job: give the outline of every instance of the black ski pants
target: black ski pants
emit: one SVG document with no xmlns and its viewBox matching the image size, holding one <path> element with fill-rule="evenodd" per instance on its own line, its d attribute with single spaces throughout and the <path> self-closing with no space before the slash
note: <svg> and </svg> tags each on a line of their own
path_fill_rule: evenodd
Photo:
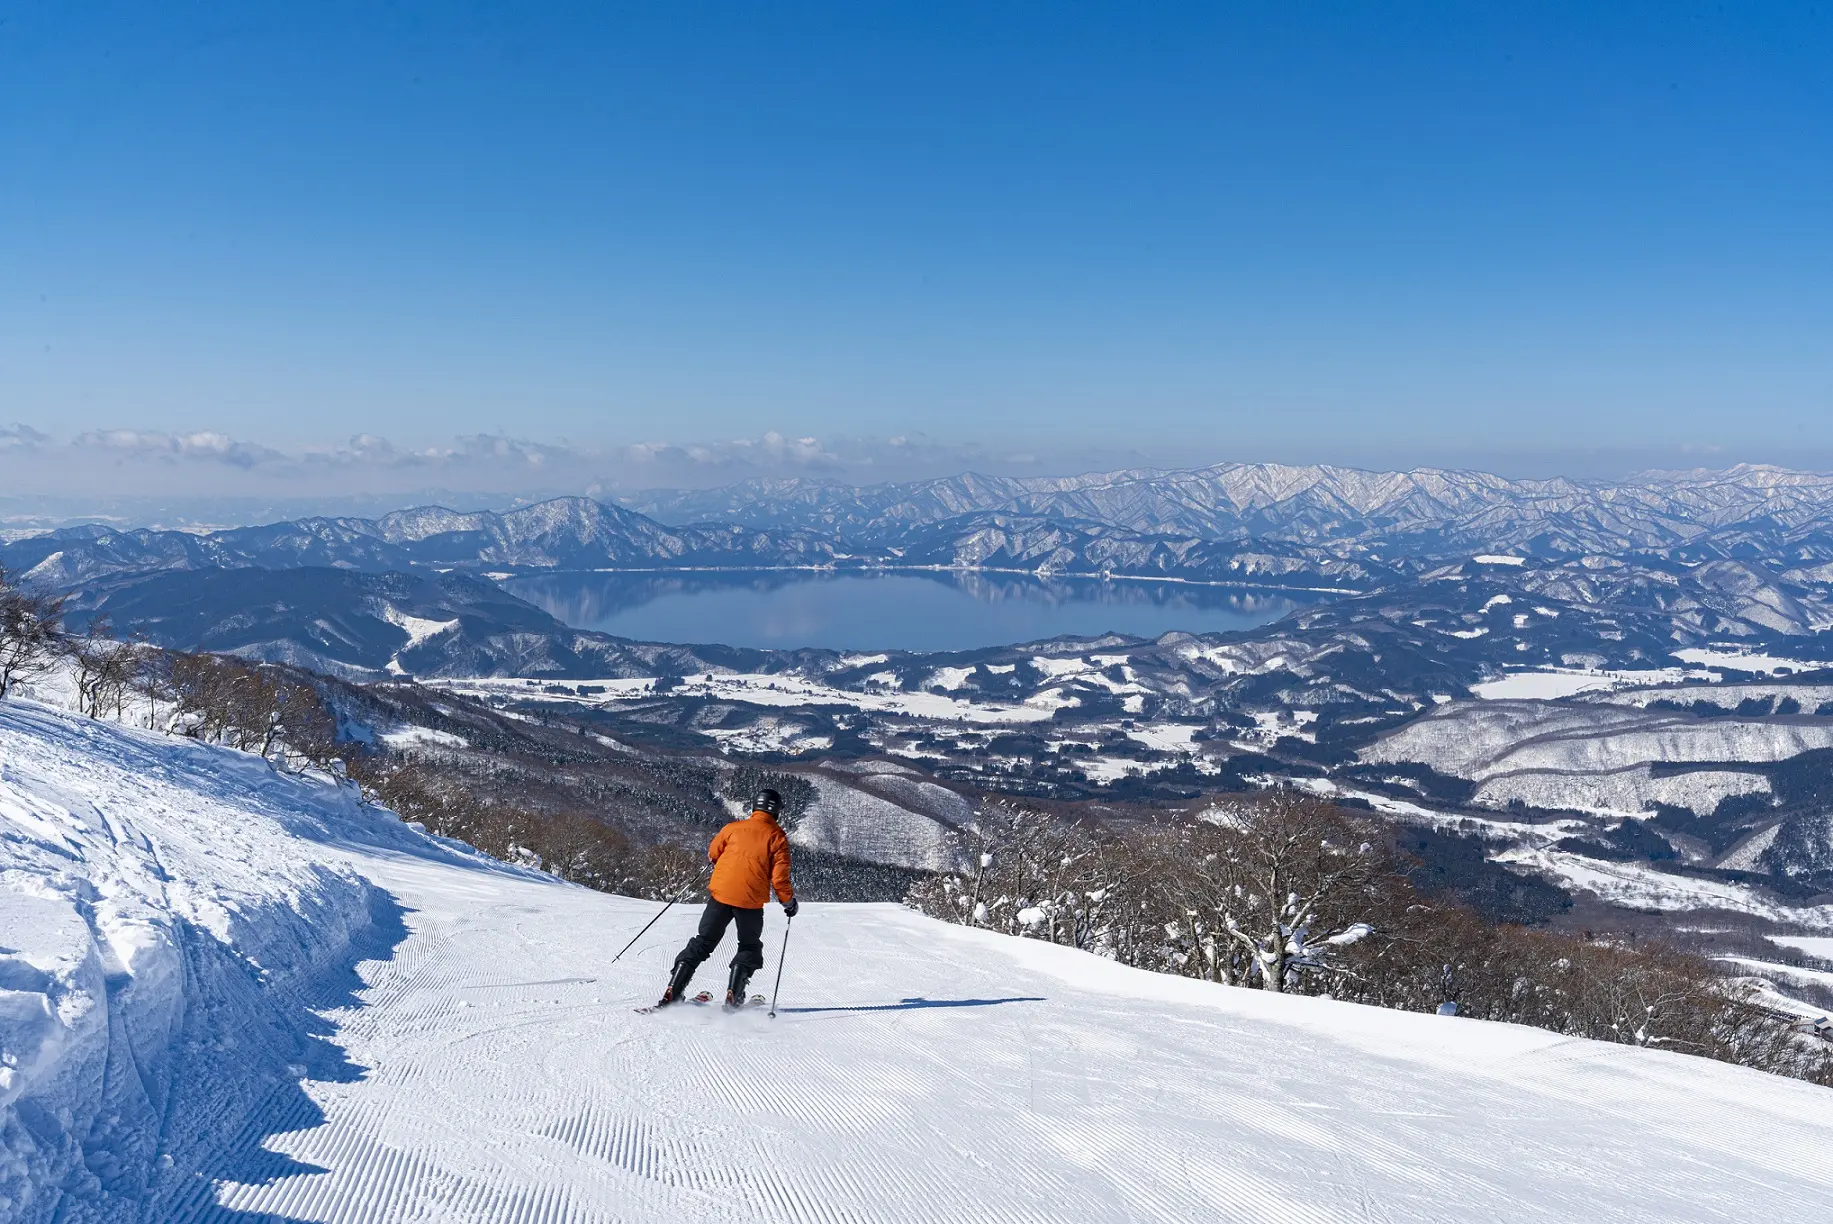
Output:
<svg viewBox="0 0 1833 1224">
<path fill-rule="evenodd" d="M 764 966 L 762 935 L 765 910 L 738 908 L 710 898 L 702 915 L 696 935 L 689 940 L 675 960 L 675 964 L 696 968 L 710 957 L 721 941 L 729 924 L 736 923 L 738 947 L 731 966 L 744 969 L 747 977 Z"/>
</svg>

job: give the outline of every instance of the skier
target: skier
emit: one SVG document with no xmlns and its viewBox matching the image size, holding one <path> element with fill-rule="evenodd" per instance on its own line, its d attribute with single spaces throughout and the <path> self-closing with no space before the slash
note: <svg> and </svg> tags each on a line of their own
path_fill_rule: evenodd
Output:
<svg viewBox="0 0 1833 1224">
<path fill-rule="evenodd" d="M 709 843 L 708 858 L 714 865 L 708 888 L 709 898 L 696 934 L 677 955 L 669 982 L 657 1006 L 666 1006 L 683 998 L 693 974 L 718 946 L 729 923 L 736 922 L 738 946 L 731 968 L 726 1001 L 727 1008 L 743 1006 L 750 977 L 763 966 L 762 932 L 764 909 L 773 888 L 787 918 L 793 919 L 800 908 L 792 892 L 789 839 L 777 822 L 782 799 L 776 790 L 765 788 L 756 795 L 749 818 L 728 823 Z"/>
</svg>

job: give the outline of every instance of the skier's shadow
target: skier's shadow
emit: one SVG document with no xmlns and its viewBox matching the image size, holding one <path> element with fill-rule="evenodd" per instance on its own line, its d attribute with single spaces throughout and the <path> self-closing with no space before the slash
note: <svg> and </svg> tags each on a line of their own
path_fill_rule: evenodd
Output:
<svg viewBox="0 0 1833 1224">
<path fill-rule="evenodd" d="M 985 999 L 948 999 L 934 1000 L 918 997 L 904 999 L 897 1003 L 886 1004 L 819 1007 L 779 1007 L 778 1012 L 802 1014 L 880 1012 L 940 1008 L 982 1007 L 1011 1003 L 1038 1002 L 1048 1001 L 1043 997 L 1026 996 Z"/>
</svg>

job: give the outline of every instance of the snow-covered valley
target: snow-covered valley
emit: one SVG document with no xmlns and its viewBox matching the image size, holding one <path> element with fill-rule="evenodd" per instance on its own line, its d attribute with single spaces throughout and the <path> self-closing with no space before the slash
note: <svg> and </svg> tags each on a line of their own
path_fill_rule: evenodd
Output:
<svg viewBox="0 0 1833 1224">
<path fill-rule="evenodd" d="M 1723 1064 L 1507 1026 L 1239 990 L 1131 970 L 1070 950 L 936 923 L 894 906 L 810 905 L 794 927 L 778 1019 L 697 1009 L 639 1017 L 694 915 L 672 912 L 616 967 L 610 957 L 657 907 L 568 886 L 430 839 L 329 784 L 279 776 L 256 758 L 10 702 L 0 705 L 0 1138 L 0 1220 L 1157 1220 L 1763 1220 L 1808 1218 L 1833 1195 L 1833 1092 Z M 765 938 L 773 969 L 785 928 L 773 910 Z"/>
</svg>

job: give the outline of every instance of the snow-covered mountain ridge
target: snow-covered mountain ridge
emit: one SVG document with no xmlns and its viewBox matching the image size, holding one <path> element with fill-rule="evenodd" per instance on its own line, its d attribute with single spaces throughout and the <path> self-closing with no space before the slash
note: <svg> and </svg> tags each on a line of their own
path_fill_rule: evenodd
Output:
<svg viewBox="0 0 1833 1224">
<path fill-rule="evenodd" d="M 169 646 L 247 652 L 343 674 L 615 676 L 646 673 L 617 641 L 574 631 L 528 603 L 464 587 L 462 572 L 481 578 L 547 570 L 901 569 L 969 582 L 1008 573 L 1047 587 L 1067 577 L 1217 584 L 1309 600 L 1371 595 L 1425 609 L 1445 603 L 1445 587 L 1491 592 L 1446 631 L 1484 640 L 1476 650 L 1492 672 L 1534 660 L 1513 655 L 1490 623 L 1496 595 L 1529 605 L 1509 610 L 1517 625 L 1533 619 L 1535 605 L 1583 607 L 1589 632 L 1565 634 L 1564 655 L 1615 658 L 1610 644 L 1639 634 L 1687 648 L 1725 639 L 1814 636 L 1833 628 L 1833 478 L 1755 468 L 1650 476 L 1631 482 L 1515 481 L 1463 472 L 1381 473 L 1242 465 L 1180 473 L 1118 473 L 1030 483 L 977 478 L 852 490 L 790 482 L 727 489 L 724 502 L 675 501 L 655 508 L 726 510 L 746 521 L 667 526 L 651 516 L 584 498 L 561 498 L 502 513 L 424 508 L 368 519 L 311 519 L 201 534 L 78 527 L 0 546 L 0 567 L 17 580 L 74 595 L 73 613 L 109 613 L 117 627 Z M 401 616 L 461 625 L 428 644 L 400 631 Z"/>
<path fill-rule="evenodd" d="M 379 571 L 413 565 L 548 568 L 919 564 L 1169 575 L 1206 580 L 1245 580 L 1244 557 L 1275 558 L 1258 580 L 1364 588 L 1416 570 L 1419 559 L 1451 559 L 1487 551 L 1557 558 L 1651 554 L 1672 562 L 1759 560 L 1808 581 L 1833 559 L 1833 477 L 1747 465 L 1721 472 L 1656 473 L 1621 481 L 1513 480 L 1478 472 L 1429 469 L 1385 474 L 1346 468 L 1232 464 L 1188 471 L 1132 471 L 1059 478 L 956 477 L 910 484 L 848 488 L 804 480 L 758 481 L 714 491 L 643 494 L 615 504 L 568 496 L 503 512 L 420 507 L 377 518 L 312 518 L 204 533 L 76 527 L 15 540 L 0 549 L 0 563 L 54 585 L 144 568 L 328 565 Z"/>
<path fill-rule="evenodd" d="M 0 1219 L 19 1224 L 56 1220 L 608 1221 L 621 1219 L 879 1221 L 1406 1219 L 1697 1221 L 1805 1219 L 1833 1193 L 1833 1094 L 1810 1085 L 1669 1053 L 1565 1039 L 1535 1030 L 1240 990 L 1132 971 L 1075 951 L 938 924 L 890 906 L 808 906 L 793 933 L 778 1020 L 697 1011 L 634 1017 L 695 915 L 672 913 L 615 969 L 608 958 L 656 907 L 565 886 L 438 846 L 331 786 L 276 776 L 254 759 L 9 702 L 0 706 L 1 1038 L 8 1056 L 0 1092 Z M 783 928 L 773 913 L 766 944 L 777 957 Z"/>
<path fill-rule="evenodd" d="M 1334 466 L 1230 463 L 1192 470 L 1134 470 L 1067 477 L 1014 478 L 972 475 L 900 484 L 848 487 L 807 480 L 758 480 L 709 491 L 649 493 L 624 499 L 624 504 L 666 521 L 728 520 L 775 528 L 798 527 L 870 534 L 888 524 L 926 523 L 986 511 L 1088 520 L 1145 532 L 1188 533 L 1204 539 L 1262 538 L 1303 543 L 1387 543 L 1413 551 L 1519 547 L 1566 553 L 1686 547 L 1715 536 L 1728 544 L 1775 543 L 1826 530 L 1833 521 L 1833 476 L 1755 465 L 1712 471 L 1648 473 L 1620 480 L 1512 479 L 1475 471 L 1438 469 L 1380 472 Z"/>
</svg>

